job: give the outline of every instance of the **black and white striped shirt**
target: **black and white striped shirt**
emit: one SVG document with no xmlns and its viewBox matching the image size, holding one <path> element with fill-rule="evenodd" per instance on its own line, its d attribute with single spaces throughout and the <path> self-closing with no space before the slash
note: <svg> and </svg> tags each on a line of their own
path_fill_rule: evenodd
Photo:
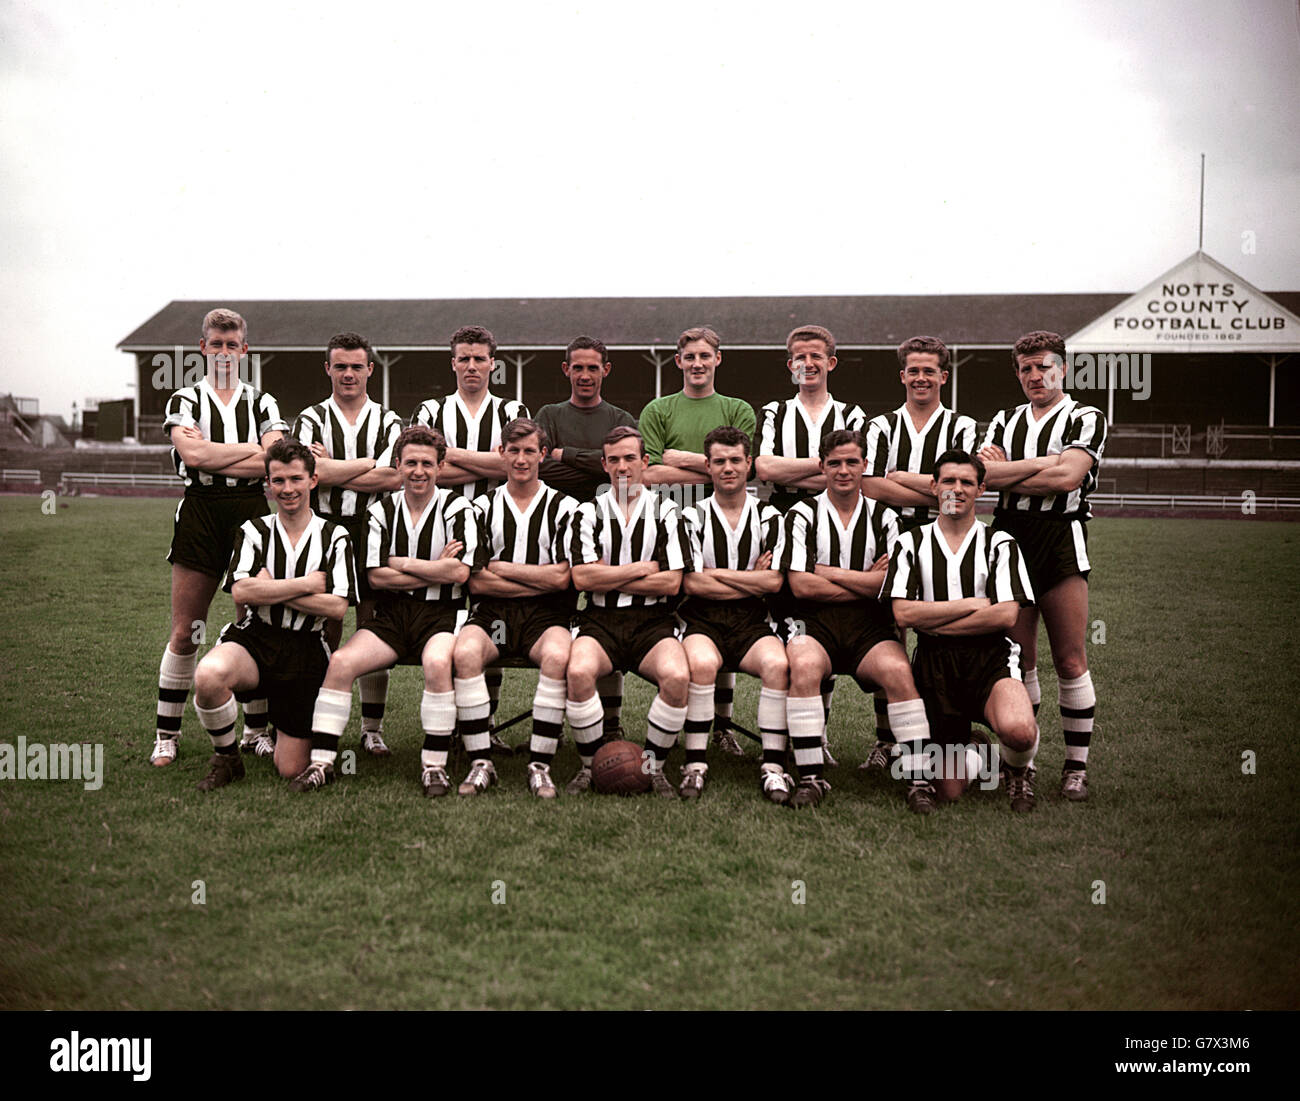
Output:
<svg viewBox="0 0 1300 1101">
<path fill-rule="evenodd" d="M 977 428 L 975 421 L 968 416 L 960 415 L 941 405 L 937 406 L 924 426 L 917 431 L 905 404 L 894 411 L 872 418 L 866 430 L 867 447 L 864 477 L 883 477 L 894 471 L 922 474 L 932 474 L 935 460 L 946 451 L 954 448 L 974 453 Z M 904 506 L 898 511 L 909 520 L 924 521 L 930 518 L 931 510 L 925 506 Z"/>
<path fill-rule="evenodd" d="M 996 445 L 1002 448 L 1009 462 L 1061 453 L 1070 448 L 1081 448 L 1093 458 L 1091 468 L 1078 488 L 1068 493 L 1043 496 L 1024 494 L 1003 490 L 999 497 L 998 510 L 1041 514 L 1044 518 L 1089 520 L 1091 515 L 1086 496 L 1096 488 L 1098 471 L 1107 435 L 1106 417 L 1098 408 L 1080 403 L 1066 394 L 1042 419 L 1035 419 L 1030 403 L 998 412 L 988 427 L 983 446 Z"/>
<path fill-rule="evenodd" d="M 225 588 L 230 593 L 235 582 L 256 576 L 265 568 L 276 581 L 304 577 L 315 571 L 324 571 L 327 581 L 326 594 L 345 597 L 349 605 L 356 604 L 357 580 L 348 534 L 341 526 L 313 513 L 305 530 L 300 534 L 296 546 L 291 542 L 277 513 L 244 521 L 238 531 Z M 249 606 L 245 622 L 254 617 L 273 627 L 302 631 L 321 631 L 327 617 L 311 615 L 284 604 Z"/>
<path fill-rule="evenodd" d="M 500 443 L 502 428 L 512 420 L 530 415 L 526 406 L 520 401 L 489 394 L 484 399 L 476 416 L 472 416 L 465 407 L 458 391 L 446 397 L 426 400 L 416 409 L 410 425 L 424 425 L 441 431 L 446 440 L 447 446 L 493 454 Z M 446 488 L 472 501 L 498 487 L 501 483 L 499 479 L 481 478 L 472 482 Z"/>
<path fill-rule="evenodd" d="M 573 566 L 591 564 L 602 560 L 612 567 L 633 562 L 655 560 L 663 571 L 689 570 L 691 565 L 689 538 L 676 504 L 668 497 L 644 488 L 638 496 L 630 516 L 625 522 L 613 493 L 601 494 L 593 501 L 580 504 L 573 520 L 569 560 Z M 590 605 L 605 608 L 645 607 L 672 601 L 675 597 L 631 594 L 613 590 L 605 593 L 588 593 Z"/>
<path fill-rule="evenodd" d="M 579 502 L 555 488 L 542 485 L 524 510 L 520 510 L 505 484 L 474 501 L 479 524 L 478 568 L 498 560 L 527 565 L 549 565 L 568 560 L 572 518 Z"/>
<path fill-rule="evenodd" d="M 224 405 L 206 378 L 194 385 L 173 392 L 166 405 L 163 432 L 169 435 L 172 428 L 197 426 L 205 439 L 215 443 L 240 444 L 260 444 L 262 437 L 273 431 L 288 432 L 289 426 L 282 418 L 273 395 L 253 389 L 241 380 L 235 389 L 229 404 Z M 171 452 L 174 468 L 189 490 L 201 491 L 262 486 L 264 477 L 234 478 L 187 468 L 174 445 Z"/>
<path fill-rule="evenodd" d="M 829 399 L 815 420 L 797 395 L 788 400 L 768 402 L 761 410 L 757 455 L 797 459 L 818 459 L 821 439 L 829 432 L 842 429 L 862 430 L 866 422 L 866 415 L 859 406 Z M 810 499 L 814 494 L 805 490 L 779 488 L 774 485 L 775 497 L 787 507 L 797 499 Z"/>
<path fill-rule="evenodd" d="M 332 396 L 326 401 L 303 410 L 294 423 L 292 435 L 306 446 L 321 442 L 331 458 L 340 461 L 367 458 L 375 458 L 377 467 L 392 466 L 392 448 L 403 427 L 400 415 L 369 399 L 358 415 L 355 424 L 350 424 Z M 383 494 L 361 492 L 336 486 L 320 487 L 313 493 L 313 509 L 332 519 L 364 517 L 369 506 Z"/>
<path fill-rule="evenodd" d="M 447 488 L 435 488 L 418 521 L 413 522 L 405 500 L 406 490 L 399 490 L 373 504 L 369 510 L 369 535 L 365 566 L 369 569 L 387 566 L 390 555 L 436 561 L 450 542 L 461 542 L 464 548 L 456 558 L 472 568 L 477 556 L 479 530 L 477 514 L 469 500 Z M 451 603 L 462 602 L 467 586 L 457 583 L 437 583 L 402 591 L 418 599 Z"/>
<path fill-rule="evenodd" d="M 754 496 L 746 494 L 744 508 L 737 526 L 734 530 L 713 495 L 682 513 L 690 538 L 693 570 L 716 569 L 753 570 L 759 557 L 770 551 L 772 555 L 772 569 L 780 569 L 785 549 L 785 531 L 784 518 L 776 508 L 767 504 L 760 504 Z"/>
<path fill-rule="evenodd" d="M 1034 595 L 1024 560 L 1014 537 L 976 521 L 957 550 L 952 550 L 936 522 L 900 535 L 892 553 L 888 570 L 880 595 L 882 600 L 896 599 L 942 601 L 984 597 L 995 603 L 1014 601 L 1023 605 L 1034 604 Z"/>
<path fill-rule="evenodd" d="M 812 572 L 817 564 L 864 572 L 868 571 L 880 556 L 891 551 L 898 537 L 898 515 L 893 509 L 871 498 L 860 497 L 848 524 L 844 525 L 827 491 L 811 499 L 794 505 L 786 515 L 786 552 L 783 568 L 787 571 Z"/>
</svg>

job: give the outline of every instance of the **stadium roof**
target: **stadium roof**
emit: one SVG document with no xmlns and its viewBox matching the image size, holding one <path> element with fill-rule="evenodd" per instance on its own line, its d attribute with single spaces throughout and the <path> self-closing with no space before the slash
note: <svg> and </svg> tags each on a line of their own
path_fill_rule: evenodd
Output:
<svg viewBox="0 0 1300 1101">
<path fill-rule="evenodd" d="M 484 324 L 506 348 L 549 348 L 563 345 L 581 332 L 597 336 L 612 347 L 672 347 L 681 329 L 693 324 L 711 324 L 729 346 L 783 347 L 788 331 L 798 323 L 815 323 L 829 327 L 842 347 L 893 347 L 913 334 L 932 334 L 954 345 L 1007 347 L 1025 331 L 1041 327 L 1070 335 L 1129 297 L 1125 294 L 1030 294 L 665 298 L 572 298 L 195 301 L 172 301 L 118 344 L 126 352 L 195 344 L 199 320 L 209 309 L 224 305 L 247 317 L 255 347 L 318 350 L 333 333 L 346 329 L 362 332 L 383 349 L 443 349 L 450 334 L 461 324 Z M 1292 309 L 1300 309 L 1300 292 L 1280 292 L 1270 296 Z"/>
</svg>

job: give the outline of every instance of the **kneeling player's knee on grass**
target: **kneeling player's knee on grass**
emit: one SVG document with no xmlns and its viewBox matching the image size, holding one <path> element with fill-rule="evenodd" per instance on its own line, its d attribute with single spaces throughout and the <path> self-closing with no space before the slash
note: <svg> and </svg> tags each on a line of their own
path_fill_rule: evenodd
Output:
<svg viewBox="0 0 1300 1101">
<path fill-rule="evenodd" d="M 934 781 L 934 787 L 940 802 L 956 802 L 967 788 L 967 781 L 950 777 L 944 777 Z"/>
</svg>

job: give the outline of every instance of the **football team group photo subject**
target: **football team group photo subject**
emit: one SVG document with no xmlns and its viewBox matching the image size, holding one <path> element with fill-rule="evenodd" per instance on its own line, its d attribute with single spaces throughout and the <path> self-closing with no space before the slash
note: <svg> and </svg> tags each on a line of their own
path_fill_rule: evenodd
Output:
<svg viewBox="0 0 1300 1101">
<path fill-rule="evenodd" d="M 614 366 L 602 340 L 582 334 L 554 354 L 571 396 L 536 411 L 492 391 L 498 341 L 482 324 L 459 327 L 447 340 L 455 390 L 401 412 L 381 406 L 368 392 L 377 357 L 367 336 L 344 330 L 324 341 L 322 400 L 287 418 L 274 396 L 249 384 L 249 323 L 232 309 L 213 309 L 199 320 L 203 378 L 170 394 L 162 424 L 183 489 L 170 546 L 171 628 L 159 666 L 153 767 L 169 768 L 183 751 L 181 725 L 190 695 L 211 756 L 198 790 L 211 793 L 244 779 L 248 768 L 272 768 L 296 794 L 348 781 L 340 759 L 358 685 L 360 729 L 355 759 L 390 757 L 383 726 L 393 668 L 419 667 L 421 748 L 410 791 L 429 799 L 484 796 L 499 780 L 494 758 L 527 752 L 527 791 L 540 800 L 649 793 L 666 800 L 700 800 L 708 784 L 710 756 L 746 757 L 740 737 L 759 745 L 756 798 L 787 808 L 815 808 L 829 797 L 835 757 L 827 736 L 837 687 L 873 695 L 874 729 L 852 732 L 871 747 L 857 771 L 879 775 L 911 812 L 928 815 L 972 789 L 1001 789 L 1012 813 L 1032 812 L 1038 798 L 1040 618 L 1058 685 L 1065 763 L 1052 793 L 1072 803 L 1088 799 L 1088 757 L 1097 699 L 1087 663 L 1089 493 L 1095 489 L 1107 434 L 1106 414 L 1065 391 L 1066 342 L 1054 331 L 1025 332 L 1006 365 L 1025 400 L 996 414 L 985 430 L 942 403 L 952 358 L 941 339 L 919 334 L 897 346 L 901 405 L 875 416 L 832 395 L 837 360 L 834 334 L 815 323 L 793 328 L 785 342 L 791 392 L 761 406 L 727 394 L 722 340 L 710 326 L 687 327 L 675 342 L 682 387 L 633 413 L 604 400 L 601 389 Z M 505 668 L 536 670 L 528 743 L 513 750 L 501 739 L 497 710 Z M 235 618 L 201 657 L 193 626 L 206 620 L 219 586 L 234 600 Z M 623 715 L 624 677 L 634 673 L 656 690 L 641 721 Z M 733 717 L 737 674 L 758 680 L 755 731 Z M 567 728 L 580 764 L 570 777 L 551 774 Z M 991 524 L 975 516 L 984 493 L 997 496 Z M 668 761 L 679 740 L 686 756 L 675 778 Z M 350 607 L 357 628 L 342 638 Z"/>
</svg>

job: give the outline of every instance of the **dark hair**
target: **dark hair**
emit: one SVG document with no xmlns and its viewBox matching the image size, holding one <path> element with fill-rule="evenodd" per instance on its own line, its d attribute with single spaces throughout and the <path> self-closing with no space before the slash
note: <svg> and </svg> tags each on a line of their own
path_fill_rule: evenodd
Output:
<svg viewBox="0 0 1300 1101">
<path fill-rule="evenodd" d="M 703 450 L 707 462 L 711 456 L 710 451 L 711 445 L 716 444 L 723 446 L 743 446 L 745 458 L 749 458 L 752 453 L 752 441 L 749 435 L 737 427 L 724 425 L 711 430 L 706 436 L 703 443 Z"/>
<path fill-rule="evenodd" d="M 265 454 L 265 465 L 267 477 L 270 478 L 270 465 L 272 461 L 288 464 L 296 460 L 301 460 L 308 474 L 313 475 L 316 469 L 316 459 L 311 449 L 292 436 L 283 436 L 270 445 Z"/>
<path fill-rule="evenodd" d="M 960 449 L 951 449 L 936 458 L 931 475 L 937 482 L 942 465 L 948 464 L 969 465 L 973 467 L 977 475 L 977 484 L 984 484 L 986 472 L 985 465 L 979 457 Z"/>
<path fill-rule="evenodd" d="M 786 341 L 787 353 L 792 355 L 792 349 L 795 341 L 820 340 L 826 344 L 828 357 L 834 357 L 836 353 L 836 346 L 834 338 L 828 329 L 821 326 L 809 325 L 797 328 L 790 332 Z"/>
<path fill-rule="evenodd" d="M 326 364 L 330 363 L 330 353 L 335 349 L 350 350 L 365 349 L 368 364 L 373 361 L 373 350 L 369 342 L 362 336 L 357 333 L 348 331 L 337 334 L 329 339 L 326 349 Z"/>
<path fill-rule="evenodd" d="M 537 435 L 541 450 L 549 450 L 549 440 L 545 431 L 536 421 L 529 418 L 520 417 L 508 422 L 501 430 L 500 441 L 503 451 L 507 445 L 530 435 Z"/>
<path fill-rule="evenodd" d="M 615 428 L 609 432 L 602 442 L 602 458 L 604 454 L 604 450 L 607 446 L 615 444 L 627 438 L 635 438 L 640 445 L 640 453 L 643 457 L 646 453 L 643 437 L 637 429 L 627 425 L 623 425 Z"/>
<path fill-rule="evenodd" d="M 938 366 L 940 370 L 948 370 L 951 358 L 949 350 L 945 344 L 937 338 L 929 336 L 916 336 L 905 341 L 898 346 L 897 353 L 900 367 L 905 368 L 908 354 L 912 352 L 934 354 L 938 356 Z"/>
<path fill-rule="evenodd" d="M 1019 369 L 1018 359 L 1022 355 L 1029 355 L 1041 351 L 1053 352 L 1063 363 L 1066 355 L 1066 346 L 1063 337 L 1054 332 L 1038 330 L 1023 334 L 1016 342 L 1012 350 L 1013 366 Z"/>
<path fill-rule="evenodd" d="M 862 433 L 856 430 L 848 429 L 841 429 L 828 432 L 821 439 L 819 449 L 819 458 L 824 460 L 831 451 L 838 447 L 850 444 L 858 446 L 864 459 L 866 454 L 866 441 Z"/>
<path fill-rule="evenodd" d="M 453 334 L 450 341 L 450 347 L 454 357 L 457 344 L 488 344 L 491 355 L 495 355 L 497 344 L 494 336 L 487 328 L 475 325 L 459 327 Z"/>
<path fill-rule="evenodd" d="M 402 451 L 408 445 L 433 447 L 436 451 L 439 464 L 444 461 L 447 448 L 446 439 L 440 431 L 423 425 L 413 425 L 403 430 L 395 442 L 393 462 L 394 468 L 400 464 Z"/>
<path fill-rule="evenodd" d="M 600 355 L 602 365 L 608 361 L 607 349 L 603 342 L 591 336 L 581 335 L 571 340 L 566 349 L 565 362 L 569 362 L 574 351 L 588 349 L 596 351 Z"/>
</svg>

